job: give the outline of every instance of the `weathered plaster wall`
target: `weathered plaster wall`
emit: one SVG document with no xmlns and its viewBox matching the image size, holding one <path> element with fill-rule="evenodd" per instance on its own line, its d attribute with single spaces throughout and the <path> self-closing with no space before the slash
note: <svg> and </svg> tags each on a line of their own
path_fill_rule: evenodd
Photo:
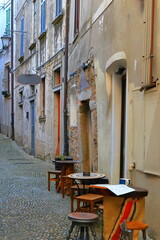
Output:
<svg viewBox="0 0 160 240">
<path fill-rule="evenodd" d="M 149 223 L 150 227 L 149 232 L 155 239 L 159 239 L 160 233 L 157 223 L 159 218 L 159 207 L 158 203 L 159 195 L 158 191 L 155 190 L 159 188 L 159 150 L 158 146 L 159 140 L 159 133 L 157 125 L 159 121 L 159 80 L 155 91 L 149 90 L 151 92 L 140 92 L 139 89 L 144 79 L 142 72 L 143 65 L 144 45 L 146 40 L 150 45 L 150 40 L 144 35 L 145 27 L 145 21 L 149 21 L 144 15 L 146 1 L 135 1 L 124 0 L 120 1 L 98 1 L 96 7 L 92 0 L 88 4 L 88 9 L 87 11 L 85 1 L 82 1 L 81 10 L 85 15 L 81 15 L 80 32 L 76 40 L 73 36 L 73 27 L 71 23 L 70 39 L 70 43 L 69 68 L 69 72 L 74 73 L 80 67 L 82 63 L 87 61 L 91 53 L 94 57 L 94 62 L 96 86 L 97 119 L 98 129 L 98 170 L 104 172 L 111 181 L 112 167 L 113 162 L 111 161 L 113 152 L 112 145 L 112 101 L 110 101 L 112 90 L 112 83 L 108 86 L 106 79 L 106 64 L 113 55 L 119 52 L 124 52 L 126 56 L 127 101 L 126 128 L 126 152 L 125 154 L 127 163 L 125 167 L 126 173 L 126 177 L 131 177 L 133 184 L 149 189 L 149 195 L 146 199 L 146 211 L 145 220 Z M 159 34 L 158 30 L 159 26 L 159 20 L 158 13 L 160 6 L 159 2 L 155 0 L 155 21 L 154 44 L 153 73 L 154 80 L 159 79 L 159 44 Z M 135 174 L 131 173 L 128 169 L 133 161 L 136 165 Z M 71 4 L 71 20 L 73 17 L 72 12 L 74 8 Z M 157 172 L 153 169 L 157 166 Z M 151 170 L 152 176 L 148 175 Z M 153 211 L 150 211 L 151 204 Z M 114 66 L 118 66 L 115 61 Z M 114 73 L 118 69 L 114 68 Z M 151 187 L 154 183 L 154 188 Z"/>
</svg>

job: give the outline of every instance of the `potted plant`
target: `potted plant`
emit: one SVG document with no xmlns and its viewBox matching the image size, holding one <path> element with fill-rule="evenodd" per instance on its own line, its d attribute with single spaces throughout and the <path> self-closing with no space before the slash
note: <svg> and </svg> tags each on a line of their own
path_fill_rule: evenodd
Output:
<svg viewBox="0 0 160 240">
<path fill-rule="evenodd" d="M 57 170 L 61 170 L 62 168 L 62 164 L 58 162 L 56 162 L 56 161 L 69 160 L 67 161 L 71 160 L 69 161 L 73 160 L 73 158 L 69 156 L 62 155 L 59 155 L 55 156 L 55 168 Z"/>
</svg>

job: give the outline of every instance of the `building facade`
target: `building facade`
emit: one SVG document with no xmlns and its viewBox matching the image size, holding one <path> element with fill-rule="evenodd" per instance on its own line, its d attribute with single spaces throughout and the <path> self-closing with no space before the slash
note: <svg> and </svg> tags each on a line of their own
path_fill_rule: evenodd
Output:
<svg viewBox="0 0 160 240">
<path fill-rule="evenodd" d="M 154 239 L 160 239 L 159 220 L 159 214 L 160 210 L 159 201 L 160 172 L 159 147 L 160 132 L 158 126 L 160 115 L 159 108 L 160 100 L 159 77 L 160 73 L 159 66 L 160 62 L 159 51 L 159 27 L 160 21 L 158 13 L 160 9 L 160 4 L 158 0 L 96 0 L 62 0 L 34 0 L 22 1 L 14 0 L 14 22 L 15 28 L 14 39 L 15 43 L 14 66 L 14 80 L 15 106 L 14 110 L 15 130 L 15 139 L 27 152 L 47 160 L 64 153 L 65 137 L 65 117 L 67 117 L 68 154 L 76 160 L 81 160 L 81 165 L 77 167 L 77 171 L 96 171 L 104 173 L 108 177 L 110 184 L 117 184 L 120 177 L 130 178 L 133 185 L 148 189 L 149 194 L 146 198 L 145 221 L 149 224 L 148 235 Z M 17 79 L 23 74 L 35 74 L 41 77 L 40 84 L 21 85 Z M 1 131 L 10 137 L 10 133 L 4 131 L 5 125 L 9 125 L 10 119 L 5 120 L 1 114 L 0 122 Z M 1 96 L 0 101 L 2 110 L 4 100 L 10 100 Z M 8 60 L 3 61 L 3 68 L 8 66 Z M 1 74 L 1 93 L 3 79 Z M 4 54 L 10 53 L 8 48 Z M 67 99 L 65 99 L 65 91 L 67 91 Z"/>
<path fill-rule="evenodd" d="M 1 132 L 9 137 L 11 137 L 12 133 L 11 132 L 11 70 L 10 61 L 11 57 L 10 52 L 11 48 L 10 47 L 10 43 L 9 41 L 9 45 L 2 45 L 2 41 L 0 41 L 0 114 L 0 130 Z M 1 21 L 0 28 L 0 37 L 6 36 L 7 35 L 10 39 L 10 22 L 11 10 L 10 12 L 11 6 L 11 2 L 9 1 L 1 1 L 0 4 L 0 23 Z"/>
<path fill-rule="evenodd" d="M 160 208 L 159 207 L 159 195 L 158 191 L 160 182 L 159 175 L 160 171 L 159 150 L 159 144 L 160 132 L 157 125 L 160 117 L 159 108 L 159 99 L 160 95 L 159 82 L 159 18 L 158 14 L 160 6 L 159 1 L 155 0 L 137 0 L 133 1 L 125 0 L 118 1 L 114 0 L 84 1 L 75 0 L 70 2 L 69 59 L 69 89 L 68 101 L 70 101 L 69 120 L 70 151 L 78 155 L 82 163 L 82 169 L 93 170 L 97 170 L 104 173 L 108 176 L 110 183 L 117 184 L 120 177 L 130 178 L 133 185 L 148 189 L 149 194 L 146 199 L 145 220 L 149 224 L 149 228 L 148 232 L 153 239 L 159 239 L 160 233 L 158 225 Z"/>
<path fill-rule="evenodd" d="M 48 0 L 35 1 L 29 0 L 31 1 L 15 1 L 15 20 L 16 30 L 22 32 L 18 35 L 17 33 L 15 40 L 16 44 L 15 67 L 15 111 L 15 138 L 18 143 L 23 146 L 27 152 L 45 159 L 49 159 L 63 152 L 63 87 L 63 82 L 64 74 L 62 65 L 64 60 L 65 8 L 65 1 L 46 1 Z M 36 74 L 40 76 L 41 80 L 40 84 L 34 85 L 20 85 L 17 80 L 21 74 Z M 28 24 L 29 21 L 32 24 Z"/>
</svg>

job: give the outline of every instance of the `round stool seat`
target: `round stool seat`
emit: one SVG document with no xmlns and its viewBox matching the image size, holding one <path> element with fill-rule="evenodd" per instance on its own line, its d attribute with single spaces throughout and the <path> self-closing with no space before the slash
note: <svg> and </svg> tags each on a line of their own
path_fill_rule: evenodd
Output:
<svg viewBox="0 0 160 240">
<path fill-rule="evenodd" d="M 94 222 L 98 219 L 98 215 L 94 214 L 94 213 L 78 212 L 72 212 L 74 213 L 70 213 L 68 216 L 68 219 L 75 222 L 89 223 L 93 223 Z"/>
<path fill-rule="evenodd" d="M 140 222 L 130 221 L 128 222 L 127 223 L 127 228 L 130 230 L 144 230 L 148 228 L 148 224 L 142 223 Z"/>
</svg>

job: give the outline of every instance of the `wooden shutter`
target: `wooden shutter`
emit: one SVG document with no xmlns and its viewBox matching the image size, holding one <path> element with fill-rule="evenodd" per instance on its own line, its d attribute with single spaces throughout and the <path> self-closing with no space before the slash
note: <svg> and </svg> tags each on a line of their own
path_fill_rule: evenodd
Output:
<svg viewBox="0 0 160 240">
<path fill-rule="evenodd" d="M 10 9 L 9 7 L 6 11 L 6 34 L 9 35 L 10 35 Z"/>
<path fill-rule="evenodd" d="M 80 11 L 80 0 L 75 0 L 75 15 L 74 28 L 74 32 L 75 34 L 79 32 L 79 19 L 80 15 L 79 17 Z"/>
</svg>

